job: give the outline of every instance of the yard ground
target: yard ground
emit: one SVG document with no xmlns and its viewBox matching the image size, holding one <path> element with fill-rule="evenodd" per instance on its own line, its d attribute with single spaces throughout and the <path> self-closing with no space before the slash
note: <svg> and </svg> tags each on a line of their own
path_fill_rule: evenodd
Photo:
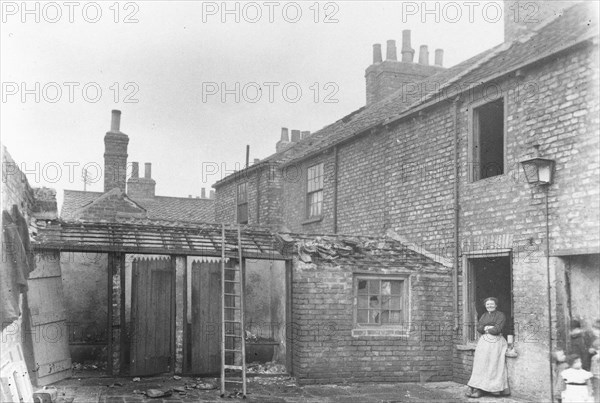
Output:
<svg viewBox="0 0 600 403">
<path fill-rule="evenodd" d="M 503 398 L 488 396 L 477 399 L 469 399 L 464 396 L 465 386 L 454 382 L 414 383 L 387 383 L 383 384 L 369 383 L 334 385 L 320 385 L 298 386 L 294 378 L 283 376 L 256 376 L 248 378 L 247 402 L 269 403 L 274 402 L 338 403 L 355 402 L 359 403 L 424 402 L 477 402 L 488 403 L 492 402 L 513 403 L 529 402 L 527 400 L 510 397 Z M 218 385 L 218 378 L 202 378 L 162 376 L 143 378 L 135 381 L 131 378 L 116 378 L 79 375 L 75 373 L 73 378 L 51 385 L 58 389 L 59 403 L 84 403 L 174 402 L 221 402 L 238 400 L 243 401 L 240 394 L 233 389 L 222 399 L 218 389 L 202 390 L 206 388 Z M 170 391 L 170 397 L 151 398 L 143 394 L 150 389 L 161 391 Z"/>
</svg>

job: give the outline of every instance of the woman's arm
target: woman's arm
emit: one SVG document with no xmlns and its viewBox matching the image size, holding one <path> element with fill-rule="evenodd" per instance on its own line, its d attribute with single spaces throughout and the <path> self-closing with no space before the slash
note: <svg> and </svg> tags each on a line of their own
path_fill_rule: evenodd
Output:
<svg viewBox="0 0 600 403">
<path fill-rule="evenodd" d="M 478 333 L 483 334 L 485 333 L 485 326 L 489 325 L 489 320 L 486 320 L 487 313 L 484 313 L 479 320 L 477 324 L 476 329 Z"/>
<path fill-rule="evenodd" d="M 502 312 L 498 311 L 494 318 L 493 323 L 489 324 L 494 326 L 488 328 L 487 333 L 494 335 L 497 335 L 501 333 L 504 326 L 506 319 L 506 317 Z"/>
</svg>

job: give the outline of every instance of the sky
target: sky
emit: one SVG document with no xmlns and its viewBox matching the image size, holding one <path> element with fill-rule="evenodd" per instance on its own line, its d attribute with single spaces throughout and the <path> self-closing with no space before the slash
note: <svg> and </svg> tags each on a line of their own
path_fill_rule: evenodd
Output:
<svg viewBox="0 0 600 403">
<path fill-rule="evenodd" d="M 54 187 L 61 204 L 63 189 L 83 190 L 82 169 L 87 166 L 91 181 L 86 190 L 102 191 L 103 180 L 97 167 L 103 167 L 104 135 L 110 129 L 111 109 L 122 110 L 121 131 L 129 136 L 128 161 L 151 162 L 157 196 L 199 196 L 200 192 L 245 163 L 246 144 L 250 146 L 250 161 L 273 154 L 283 127 L 314 132 L 365 105 L 365 70 L 372 62 L 372 44 L 381 43 L 385 54 L 386 40 L 395 38 L 400 56 L 402 30 L 411 29 L 416 61 L 420 44 L 428 45 L 432 65 L 435 48 L 444 49 L 444 67 L 450 67 L 503 41 L 503 20 L 495 14 L 503 2 L 484 1 L 471 8 L 459 1 L 448 7 L 447 2 L 353 1 L 319 2 L 210 2 L 194 1 L 72 2 L 3 2 L 0 35 L 0 76 L 2 83 L 2 102 L 0 106 L 0 138 L 33 187 Z"/>
</svg>

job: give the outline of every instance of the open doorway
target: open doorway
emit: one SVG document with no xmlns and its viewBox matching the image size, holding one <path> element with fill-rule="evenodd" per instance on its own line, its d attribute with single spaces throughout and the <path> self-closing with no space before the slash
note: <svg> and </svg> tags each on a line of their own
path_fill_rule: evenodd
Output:
<svg viewBox="0 0 600 403">
<path fill-rule="evenodd" d="M 512 300 L 512 273 L 511 258 L 508 254 L 503 256 L 496 256 L 474 257 L 467 260 L 468 264 L 467 271 L 467 305 L 469 329 L 468 334 L 468 341 L 472 341 L 476 340 L 476 334 L 475 327 L 478 319 L 485 311 L 484 300 L 489 297 L 494 297 L 498 299 L 498 310 L 502 312 L 506 315 L 507 321 L 502 332 L 504 336 L 514 334 L 514 324 Z"/>
</svg>

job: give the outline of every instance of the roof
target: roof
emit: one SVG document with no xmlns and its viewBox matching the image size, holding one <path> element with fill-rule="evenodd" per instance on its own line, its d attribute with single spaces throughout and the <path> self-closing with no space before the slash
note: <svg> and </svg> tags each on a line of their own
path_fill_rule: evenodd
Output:
<svg viewBox="0 0 600 403">
<path fill-rule="evenodd" d="M 221 257 L 223 248 L 227 258 L 238 258 L 238 227 L 219 224 L 169 222 L 157 220 L 131 221 L 124 220 L 119 222 L 83 222 L 79 223 L 60 221 L 56 221 L 47 226 L 38 228 L 33 244 L 36 250 L 57 250 L 61 251 L 106 253 L 111 252 L 143 254 L 159 254 Z M 268 229 L 251 227 L 239 227 L 242 257 L 262 259 L 285 259 L 278 251 L 276 241 Z"/>
<path fill-rule="evenodd" d="M 307 263 L 350 265 L 355 269 L 368 271 L 372 268 L 400 268 L 423 272 L 450 273 L 451 269 L 438 261 L 391 236 L 379 237 L 336 235 L 319 235 L 288 233 L 274 233 L 264 227 L 198 223 L 169 222 L 164 220 L 119 219 L 114 222 L 91 222 L 39 221 L 32 245 L 37 251 L 54 250 L 75 252 L 157 254 L 221 257 L 224 248 L 226 258 L 235 258 L 239 256 L 238 235 L 241 242 L 242 257 L 280 260 L 297 258 Z"/>
<path fill-rule="evenodd" d="M 598 22 L 586 3 L 576 3 L 562 14 L 539 26 L 533 35 L 511 43 L 504 43 L 481 53 L 459 64 L 431 76 L 417 84 L 421 91 L 411 95 L 406 93 L 406 89 L 402 89 L 389 97 L 357 110 L 303 139 L 287 150 L 271 155 L 248 169 L 252 169 L 264 162 L 277 162 L 283 165 L 302 160 L 333 146 L 341 143 L 369 130 L 386 125 L 392 121 L 418 111 L 427 106 L 449 99 L 449 91 L 456 93 L 473 89 L 474 83 L 481 84 L 492 81 L 517 69 L 536 62 L 598 35 Z M 232 174 L 216 183 L 213 187 L 218 187 L 236 177 Z"/>
<path fill-rule="evenodd" d="M 152 199 L 144 199 L 130 198 L 140 206 L 146 210 L 148 219 L 157 219 L 194 222 L 211 222 L 215 221 L 214 212 L 214 199 L 187 198 L 159 196 L 156 196 Z M 78 211 L 101 197 L 105 193 L 71 190 L 65 190 L 63 204 L 61 210 L 61 218 L 68 221 L 76 219 Z"/>
</svg>

